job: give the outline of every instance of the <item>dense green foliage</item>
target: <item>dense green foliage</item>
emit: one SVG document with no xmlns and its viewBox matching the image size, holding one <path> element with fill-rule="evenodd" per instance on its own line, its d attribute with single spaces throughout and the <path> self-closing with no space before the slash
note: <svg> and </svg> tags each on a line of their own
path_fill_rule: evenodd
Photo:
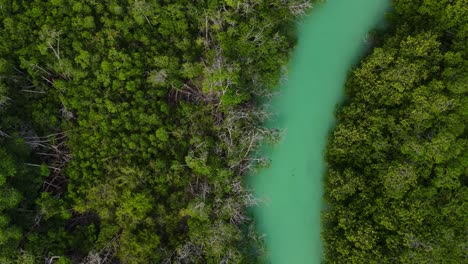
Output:
<svg viewBox="0 0 468 264">
<path fill-rule="evenodd" d="M 242 184 L 242 176 L 256 166 L 266 165 L 267 161 L 250 155 L 262 139 L 277 140 L 277 132 L 259 126 L 269 115 L 255 104 L 256 99 L 270 96 L 294 43 L 294 17 L 302 14 L 310 6 L 302 0 L 181 0 L 173 1 L 117 0 L 45 1 L 0 0 L 0 263 L 260 263 L 261 241 L 252 230 L 252 222 L 243 210 L 257 202 Z M 462 263 L 468 261 L 468 192 L 466 136 L 468 77 L 468 8 L 465 0 L 395 0 L 388 33 L 376 35 L 376 48 L 351 75 L 347 85 L 348 100 L 338 112 L 338 122 L 327 149 L 328 172 L 325 182 L 325 196 L 328 206 L 324 213 L 325 258 L 330 263 Z"/>
<path fill-rule="evenodd" d="M 347 101 L 337 114 L 338 123 L 330 139 L 326 155 L 329 167 L 325 182 L 325 197 L 328 204 L 323 214 L 324 228 L 325 257 L 327 263 L 468 263 L 468 160 L 466 124 L 468 109 L 468 53 L 468 6 L 464 0 L 395 0 L 388 33 L 376 36 L 376 46 L 371 53 L 351 74 L 347 84 Z"/>
<path fill-rule="evenodd" d="M 255 105 L 255 99 L 268 96 L 278 81 L 289 52 L 294 43 L 293 31 L 295 16 L 303 14 L 309 6 L 305 1 L 226 0 L 176 1 L 113 0 L 47 1 L 0 0 L 0 104 L 2 108 L 0 127 L 0 193 L 0 263 L 61 263 L 76 262 L 103 263 L 107 262 L 136 263 L 257 263 L 258 241 L 249 226 L 251 222 L 243 210 L 256 202 L 242 184 L 242 176 L 257 163 L 262 166 L 264 160 L 250 158 L 250 154 L 263 138 L 276 139 L 276 132 L 259 127 L 268 114 Z"/>
</svg>

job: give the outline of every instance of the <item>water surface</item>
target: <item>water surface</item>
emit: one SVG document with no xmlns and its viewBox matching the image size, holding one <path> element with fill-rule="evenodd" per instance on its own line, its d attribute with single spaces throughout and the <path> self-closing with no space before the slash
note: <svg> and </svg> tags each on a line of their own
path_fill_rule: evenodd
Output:
<svg viewBox="0 0 468 264">
<path fill-rule="evenodd" d="M 250 177 L 249 182 L 254 189 L 255 195 L 264 200 L 264 204 L 254 209 L 254 214 L 260 233 L 265 234 L 268 257 L 268 263 L 279 264 L 306 264 L 320 263 L 322 255 L 322 247 L 320 237 L 320 212 L 322 204 L 322 177 L 325 167 L 323 155 L 328 133 L 334 122 L 334 108 L 342 100 L 345 80 L 351 67 L 359 58 L 366 46 L 366 34 L 381 21 L 390 3 L 386 0 L 329 0 L 324 4 L 316 5 L 309 16 L 299 25 L 299 43 L 295 50 L 289 70 L 288 82 L 280 88 L 281 93 L 272 104 L 274 111 L 278 113 L 278 118 L 269 122 L 267 126 L 285 129 L 283 141 L 273 146 L 265 146 L 261 153 L 271 159 L 271 166 Z"/>
</svg>

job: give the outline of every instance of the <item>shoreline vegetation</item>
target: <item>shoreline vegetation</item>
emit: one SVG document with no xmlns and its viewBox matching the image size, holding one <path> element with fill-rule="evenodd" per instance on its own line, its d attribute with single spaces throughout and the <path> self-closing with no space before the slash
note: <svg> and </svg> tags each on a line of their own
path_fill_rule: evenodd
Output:
<svg viewBox="0 0 468 264">
<path fill-rule="evenodd" d="M 356 65 L 366 48 L 365 38 L 369 31 L 379 25 L 390 6 L 390 1 L 360 0 L 333 0 L 315 6 L 311 15 L 304 18 L 298 27 L 298 41 L 288 67 L 288 79 L 280 87 L 281 95 L 274 98 L 270 106 L 277 114 L 267 122 L 266 126 L 275 127 L 285 132 L 277 144 L 262 144 L 261 154 L 270 159 L 270 167 L 260 169 L 248 179 L 256 197 L 262 200 L 260 204 L 252 209 L 258 232 L 265 234 L 264 241 L 266 250 L 264 263 L 275 264 L 291 263 L 306 264 L 321 263 L 323 252 L 321 237 L 321 212 L 323 208 L 323 178 L 326 168 L 324 154 L 328 136 L 335 123 L 334 111 L 343 99 L 345 81 L 351 69 Z"/>
<path fill-rule="evenodd" d="M 258 201 L 243 186 L 243 176 L 256 167 L 268 165 L 267 159 L 250 156 L 262 140 L 278 140 L 278 131 L 261 127 L 271 113 L 254 102 L 272 96 L 295 41 L 295 22 L 311 8 L 309 1 L 296 0 L 160 1 L 93 1 L 38 1 L 0 0 L 0 263 L 257 263 L 262 256 L 261 242 L 245 209 Z"/>
<path fill-rule="evenodd" d="M 393 12 L 389 14 L 388 29 L 375 35 L 375 45 L 369 54 L 350 74 L 346 87 L 346 101 L 337 111 L 337 124 L 329 139 L 326 155 L 328 170 L 324 179 L 325 205 L 322 214 L 322 233 L 325 263 L 466 263 L 468 259 L 468 217 L 468 158 L 467 143 L 468 43 L 468 7 L 465 1 L 415 1 L 393 0 Z"/>
<path fill-rule="evenodd" d="M 263 242 L 245 209 L 259 203 L 243 183 L 245 175 L 269 163 L 267 159 L 251 155 L 263 140 L 278 141 L 281 132 L 262 126 L 272 113 L 257 102 L 270 99 L 281 79 L 295 41 L 297 19 L 309 12 L 313 1 L 295 0 L 211 0 L 191 1 L 57 0 L 43 1 L 0 0 L 0 263 L 55 263 L 263 263 Z M 346 86 L 347 100 L 337 112 L 337 125 L 329 139 L 326 155 L 328 169 L 324 182 L 323 240 L 325 263 L 462 263 L 467 261 L 468 197 L 466 121 L 468 82 L 467 63 L 468 8 L 464 0 L 392 0 L 394 11 L 390 14 L 388 30 L 375 35 L 371 52 L 351 74 Z"/>
</svg>

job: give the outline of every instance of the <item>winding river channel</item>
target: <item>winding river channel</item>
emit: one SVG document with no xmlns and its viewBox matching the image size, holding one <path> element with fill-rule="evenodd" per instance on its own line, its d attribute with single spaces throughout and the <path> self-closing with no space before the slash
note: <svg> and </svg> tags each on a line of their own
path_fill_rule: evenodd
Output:
<svg viewBox="0 0 468 264">
<path fill-rule="evenodd" d="M 284 129 L 285 134 L 281 142 L 273 146 L 264 146 L 261 153 L 271 159 L 271 166 L 250 177 L 248 182 L 253 188 L 256 196 L 263 200 L 262 204 L 254 209 L 254 216 L 260 233 L 265 234 L 267 253 L 267 263 L 280 264 L 307 264 L 320 263 L 322 258 L 322 245 L 320 235 L 320 214 L 322 206 L 322 179 L 325 169 L 323 154 L 328 135 L 334 123 L 334 110 L 343 98 L 344 84 L 348 72 L 361 56 L 366 47 L 366 34 L 381 21 L 390 4 L 388 0 L 329 0 L 325 3 L 315 6 L 311 13 L 299 26 L 299 41 L 293 55 L 289 69 L 288 80 L 280 89 L 281 93 L 272 103 L 272 108 L 279 115 L 266 126 Z"/>
</svg>

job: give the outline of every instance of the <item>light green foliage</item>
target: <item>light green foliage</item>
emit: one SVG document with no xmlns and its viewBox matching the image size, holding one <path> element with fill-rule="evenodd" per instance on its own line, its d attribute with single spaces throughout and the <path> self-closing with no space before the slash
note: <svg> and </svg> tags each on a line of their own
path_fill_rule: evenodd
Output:
<svg viewBox="0 0 468 264">
<path fill-rule="evenodd" d="M 254 263 L 257 257 L 255 250 L 250 250 L 256 242 L 243 231 L 244 225 L 250 224 L 244 214 L 246 191 L 242 186 L 242 176 L 249 170 L 247 158 L 268 130 L 257 131 L 266 115 L 254 106 L 260 96 L 269 96 L 278 81 L 281 67 L 287 62 L 289 50 L 294 46 L 293 28 L 296 14 L 306 11 L 308 5 L 298 9 L 302 1 L 216 1 L 143 1 L 38 1 L 0 0 L 0 109 L 6 105 L 10 109 L 0 121 L 0 130 L 23 140 L 21 145 L 29 148 L 21 166 L 16 165 L 15 187 L 7 190 L 16 190 L 24 202 L 10 198 L 9 207 L 19 207 L 25 212 L 12 214 L 24 230 L 18 231 L 24 238 L 20 246 L 9 255 L 10 259 L 24 258 L 42 262 L 56 256 L 55 263 L 74 261 L 96 261 L 109 255 L 110 261 L 122 263 Z M 197 206 L 201 203 L 206 204 L 206 214 Z M 1 176 L 0 182 L 8 182 L 9 178 Z"/>
<path fill-rule="evenodd" d="M 348 100 L 337 113 L 338 123 L 330 138 L 326 156 L 329 166 L 325 181 L 325 197 L 329 207 L 323 211 L 325 254 L 326 263 L 466 263 L 466 239 L 468 227 L 466 213 L 468 201 L 466 120 L 468 63 L 467 52 L 468 35 L 467 26 L 468 8 L 463 1 L 393 1 L 395 9 L 390 16 L 391 25 L 388 32 L 377 34 L 378 45 L 351 74 L 346 87 Z"/>
</svg>

